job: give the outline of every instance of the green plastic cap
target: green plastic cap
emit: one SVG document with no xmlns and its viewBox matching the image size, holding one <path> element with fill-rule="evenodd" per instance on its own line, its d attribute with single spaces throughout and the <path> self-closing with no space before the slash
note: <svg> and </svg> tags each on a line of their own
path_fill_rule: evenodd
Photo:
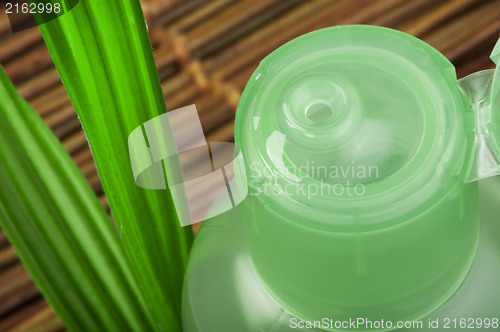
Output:
<svg viewBox="0 0 500 332">
<path fill-rule="evenodd" d="M 319 320 L 330 317 L 340 320 L 362 318 L 377 320 L 409 320 L 423 317 L 447 300 L 462 282 L 473 260 L 478 235 L 477 188 L 475 183 L 466 184 L 472 160 L 474 118 L 467 115 L 469 101 L 459 89 L 454 67 L 441 53 L 419 39 L 395 30 L 371 26 L 339 26 L 316 31 L 297 38 L 279 48 L 263 60 L 249 81 L 238 107 L 235 129 L 235 141 L 241 149 L 245 165 L 249 194 L 243 207 L 245 228 L 253 262 L 263 284 L 276 300 L 293 315 L 303 320 Z"/>
<path fill-rule="evenodd" d="M 239 105 L 236 120 L 236 142 L 242 149 L 247 165 L 251 193 L 270 203 L 306 217 L 314 216 L 317 228 L 350 230 L 354 225 L 346 218 L 331 219 L 331 211 L 351 215 L 354 208 L 358 209 L 364 226 L 383 227 L 399 216 L 427 208 L 429 199 L 444 189 L 453 187 L 458 176 L 465 182 L 467 165 L 466 123 L 463 114 L 465 106 L 463 97 L 458 88 L 454 67 L 441 53 L 419 39 L 395 30 L 379 27 L 357 25 L 334 27 L 313 32 L 300 37 L 284 45 L 265 58 L 250 79 Z"/>
<path fill-rule="evenodd" d="M 500 163 L 500 38 L 493 50 L 491 56 L 492 61 L 497 65 L 493 79 L 492 83 L 491 96 L 491 128 L 489 128 L 488 132 L 491 133 L 492 139 L 492 147 L 499 163 Z"/>
<path fill-rule="evenodd" d="M 500 71 L 497 66 L 497 70 L 485 70 L 474 73 L 462 79 L 458 82 L 460 88 L 466 98 L 469 106 L 465 113 L 474 119 L 471 135 L 473 144 L 473 156 L 467 181 L 474 181 L 500 174 Z M 495 47 L 491 55 L 491 59 L 497 64 L 500 57 L 500 41 Z"/>
</svg>

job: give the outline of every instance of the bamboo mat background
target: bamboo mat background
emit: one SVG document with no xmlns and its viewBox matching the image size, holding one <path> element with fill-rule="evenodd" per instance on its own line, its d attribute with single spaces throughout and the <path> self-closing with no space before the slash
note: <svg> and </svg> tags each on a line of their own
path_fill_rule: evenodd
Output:
<svg viewBox="0 0 500 332">
<path fill-rule="evenodd" d="M 458 78 L 479 70 L 495 67 L 488 57 L 500 33 L 500 0 L 313 0 L 309 1 L 289 0 L 188 0 L 143 0 L 143 5 L 168 110 L 196 103 L 208 141 L 232 141 L 235 109 L 244 86 L 261 59 L 280 45 L 302 34 L 316 29 L 339 24 L 375 24 L 399 29 L 423 39 L 445 54 L 456 65 Z M 20 92 L 43 118 L 57 136 L 83 172 L 105 208 L 108 207 L 87 143 L 73 108 L 60 81 L 37 27 L 12 35 L 6 14 L 0 14 L 0 62 Z M 63 331 L 64 327 L 41 296 L 17 258 L 4 234 L 0 229 L 0 331 Z"/>
</svg>

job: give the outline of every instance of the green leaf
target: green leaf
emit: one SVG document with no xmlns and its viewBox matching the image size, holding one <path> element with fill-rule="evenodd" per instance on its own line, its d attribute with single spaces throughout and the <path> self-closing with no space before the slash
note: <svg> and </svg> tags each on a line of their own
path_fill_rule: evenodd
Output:
<svg viewBox="0 0 500 332">
<path fill-rule="evenodd" d="M 143 14 L 138 0 L 111 1 L 93 0 L 81 0 L 70 12 L 40 26 L 42 33 L 64 85 L 79 116 L 88 139 L 113 216 L 120 228 L 125 247 L 146 300 L 151 309 L 157 326 L 164 331 L 181 331 L 181 300 L 183 276 L 193 237 L 191 228 L 180 228 L 178 219 L 169 190 L 145 190 L 135 184 L 128 152 L 128 135 L 144 122 L 164 113 L 166 109 Z"/>
<path fill-rule="evenodd" d="M 75 331 L 148 331 L 152 329 L 146 305 L 142 298 L 116 230 L 85 179 L 57 139 L 39 116 L 17 93 L 4 71 L 0 69 L 0 224 L 35 282 L 68 329 Z"/>
</svg>

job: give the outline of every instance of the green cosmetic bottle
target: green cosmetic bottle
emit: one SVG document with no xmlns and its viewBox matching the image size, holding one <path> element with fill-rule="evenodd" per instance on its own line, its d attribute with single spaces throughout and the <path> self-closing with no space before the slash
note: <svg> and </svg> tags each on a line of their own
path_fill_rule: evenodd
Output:
<svg viewBox="0 0 500 332">
<path fill-rule="evenodd" d="M 241 164 L 236 172 L 236 184 L 247 197 L 237 208 L 206 221 L 196 239 L 186 276 L 183 308 L 185 331 L 286 331 L 300 328 L 335 331 L 353 328 L 345 323 L 356 321 L 358 331 L 398 329 L 397 323 L 420 321 L 423 325 L 414 330 L 431 330 L 437 322 L 441 328 L 464 319 L 475 318 L 474 324 L 494 329 L 500 317 L 500 227 L 487 207 L 480 223 L 477 180 L 499 174 L 500 140 L 500 71 L 482 71 L 457 82 L 454 66 L 440 53 L 419 39 L 395 30 L 371 26 L 339 26 L 312 32 L 287 43 L 265 58 L 250 79 L 238 107 L 235 129 L 235 142 L 241 150 Z M 498 61 L 499 43 L 491 56 Z M 313 327 L 303 322 L 317 322 Z"/>
</svg>

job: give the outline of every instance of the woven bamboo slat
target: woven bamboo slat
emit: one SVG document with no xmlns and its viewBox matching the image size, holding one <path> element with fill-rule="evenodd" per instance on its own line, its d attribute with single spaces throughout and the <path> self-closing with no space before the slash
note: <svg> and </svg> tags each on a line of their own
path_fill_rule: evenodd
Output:
<svg viewBox="0 0 500 332">
<path fill-rule="evenodd" d="M 500 2 L 495 0 L 421 0 L 417 1 L 395 0 L 236 0 L 142 0 L 161 82 L 168 110 L 196 103 L 207 142 L 233 141 L 234 113 L 243 88 L 262 58 L 284 43 L 300 35 L 316 29 L 339 24 L 376 24 L 396 28 L 421 38 L 445 54 L 457 66 L 457 76 L 461 77 L 476 71 L 493 67 L 489 54 L 500 34 Z M 0 12 L 0 62 L 20 92 L 46 121 L 80 168 L 108 213 L 109 208 L 86 140 L 75 113 L 37 28 L 12 34 L 7 16 Z M 64 327 L 36 289 L 8 242 L 4 234 L 0 229 L 0 331 L 36 331 L 45 332 L 64 331 Z M 200 213 L 207 208 L 202 195 L 213 188 L 207 184 L 198 194 Z M 193 171 L 200 164 L 193 158 Z"/>
<path fill-rule="evenodd" d="M 429 11 L 421 15 L 415 17 L 401 27 L 401 30 L 406 32 L 415 36 L 421 36 L 430 31 L 434 27 L 448 20 L 453 20 L 454 16 L 458 15 L 477 5 L 477 4 L 483 0 L 455 0 L 449 1 L 442 2 L 432 10 Z"/>
</svg>

